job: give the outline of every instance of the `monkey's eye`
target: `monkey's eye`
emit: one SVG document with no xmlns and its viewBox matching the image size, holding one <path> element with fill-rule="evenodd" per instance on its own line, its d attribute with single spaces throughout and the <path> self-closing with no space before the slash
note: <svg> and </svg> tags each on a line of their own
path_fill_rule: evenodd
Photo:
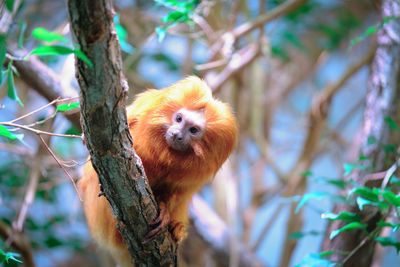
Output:
<svg viewBox="0 0 400 267">
<path fill-rule="evenodd" d="M 178 123 L 182 121 L 182 116 L 181 115 L 177 115 L 176 118 L 176 120 Z"/>
<path fill-rule="evenodd" d="M 190 133 L 195 134 L 199 132 L 199 129 L 195 127 L 192 127 L 189 129 Z"/>
</svg>

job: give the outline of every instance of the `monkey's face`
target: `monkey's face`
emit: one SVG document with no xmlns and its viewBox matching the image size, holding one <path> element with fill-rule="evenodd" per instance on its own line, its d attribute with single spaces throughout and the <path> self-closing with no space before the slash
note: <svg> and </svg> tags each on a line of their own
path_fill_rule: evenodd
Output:
<svg viewBox="0 0 400 267">
<path fill-rule="evenodd" d="M 183 108 L 173 114 L 171 122 L 166 132 L 165 136 L 167 144 L 172 148 L 179 151 L 185 151 L 191 147 L 192 142 L 197 141 L 201 139 L 203 135 L 205 130 L 206 122 L 204 115 L 204 109 L 196 110 L 190 110 Z"/>
</svg>

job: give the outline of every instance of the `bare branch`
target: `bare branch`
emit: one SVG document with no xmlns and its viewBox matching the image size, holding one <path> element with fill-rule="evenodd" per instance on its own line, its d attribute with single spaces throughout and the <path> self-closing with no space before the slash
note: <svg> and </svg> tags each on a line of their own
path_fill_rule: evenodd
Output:
<svg viewBox="0 0 400 267">
<path fill-rule="evenodd" d="M 259 45 L 255 44 L 250 44 L 233 55 L 227 66 L 215 77 L 209 78 L 205 78 L 213 92 L 218 92 L 228 79 L 251 63 L 259 54 L 260 48 L 259 50 Z"/>
<path fill-rule="evenodd" d="M 63 165 L 54 153 L 47 144 L 41 135 L 40 134 L 38 135 L 44 146 L 51 155 L 55 160 L 60 167 L 61 167 L 64 172 L 69 178 L 71 181 L 78 196 L 81 202 L 82 200 L 82 198 L 74 180 L 67 170 L 65 168 Z"/>
<path fill-rule="evenodd" d="M 13 61 L 13 66 L 15 66 L 19 74 L 21 79 L 29 86 L 50 102 L 60 97 L 63 98 L 68 98 L 65 94 L 61 85 L 61 78 L 54 73 L 51 69 L 41 62 L 38 58 L 34 56 L 30 56 L 27 61 Z M 80 129 L 80 116 L 79 111 L 75 113 L 64 113 L 64 115 L 76 128 Z M 9 48 L 8 47 L 8 52 L 14 56 L 17 52 Z M 57 101 L 53 104 L 56 105 Z"/>
<path fill-rule="evenodd" d="M 45 135 L 55 136 L 59 137 L 76 138 L 82 139 L 82 136 L 78 135 L 59 134 L 55 133 L 48 132 L 32 128 L 25 125 L 17 124 L 9 122 L 0 122 L 0 125 L 13 127 L 18 128 L 32 132 L 38 135 L 44 134 Z"/>
<path fill-rule="evenodd" d="M 363 58 L 349 68 L 339 80 L 334 84 L 326 86 L 314 99 L 308 115 L 308 127 L 306 139 L 303 145 L 302 151 L 296 163 L 290 172 L 290 179 L 284 193 L 284 196 L 290 196 L 294 194 L 303 195 L 306 187 L 306 181 L 303 173 L 309 169 L 313 159 L 313 155 L 317 152 L 320 137 L 325 126 L 325 122 L 327 117 L 332 98 L 337 91 L 341 88 L 346 81 L 366 64 L 372 60 L 375 50 L 374 46 Z M 295 248 L 297 244 L 297 240 L 289 239 L 289 237 L 293 232 L 300 231 L 302 226 L 302 212 L 295 213 L 296 205 L 294 202 L 290 208 L 290 214 L 288 221 L 285 238 L 285 241 L 280 264 L 281 267 L 286 267 L 289 263 Z"/>
<path fill-rule="evenodd" d="M 23 202 L 20 208 L 17 213 L 16 218 L 12 225 L 14 229 L 18 232 L 23 232 L 23 227 L 29 208 L 32 204 L 34 200 L 36 194 L 40 176 L 41 174 L 43 152 L 45 148 L 43 144 L 38 146 L 38 148 L 35 157 L 33 158 L 33 162 L 31 170 L 30 170 L 28 186 L 27 186 Z M 51 136 L 46 136 L 46 141 L 50 143 Z M 47 129 L 51 129 L 52 124 L 53 120 L 48 127 L 47 125 Z"/>
<path fill-rule="evenodd" d="M 295 10 L 309 0 L 293 0 L 291 1 L 287 1 L 277 7 L 271 11 L 267 13 L 263 14 L 253 21 L 245 23 L 235 28 L 232 32 L 235 39 L 239 38 L 253 30 L 258 28 L 266 23 L 275 19 L 281 16 L 289 13 Z"/>
<path fill-rule="evenodd" d="M 221 266 L 226 266 L 229 261 L 230 254 L 229 252 L 230 242 L 232 235 L 223 221 L 210 208 L 199 196 L 195 195 L 189 210 L 191 218 L 195 227 L 196 231 L 209 246 L 211 246 L 212 251 L 216 257 L 220 262 Z M 256 267 L 260 266 L 264 266 L 250 250 L 242 245 L 241 244 L 236 252 L 239 257 L 239 262 L 238 266 L 252 266 Z"/>
<path fill-rule="evenodd" d="M 9 123 L 13 123 L 23 119 L 36 113 L 42 110 L 47 108 L 48 107 L 56 104 L 62 102 L 60 103 L 65 102 L 73 100 L 77 100 L 80 98 L 78 97 L 74 97 L 62 99 L 60 97 L 43 106 L 35 110 L 17 118 L 10 121 L 9 122 Z"/>
</svg>

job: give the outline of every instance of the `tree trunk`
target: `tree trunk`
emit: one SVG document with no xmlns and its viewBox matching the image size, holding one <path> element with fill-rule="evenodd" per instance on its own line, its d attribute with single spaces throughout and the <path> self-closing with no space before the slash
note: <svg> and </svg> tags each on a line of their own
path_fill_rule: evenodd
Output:
<svg viewBox="0 0 400 267">
<path fill-rule="evenodd" d="M 87 0 L 89 1 L 69 0 L 68 7 L 71 24 L 71 30 L 76 39 L 80 49 L 93 63 L 93 68 L 77 58 L 77 76 L 80 88 L 80 103 L 82 119 L 82 128 L 84 132 L 86 144 L 90 153 L 92 164 L 97 173 L 104 193 L 111 205 L 112 210 L 117 220 L 117 226 L 122 235 L 137 266 L 175 266 L 177 261 L 176 256 L 176 245 L 168 231 L 156 237 L 153 241 L 142 245 L 142 241 L 150 229 L 149 225 L 157 215 L 157 206 L 146 178 L 141 161 L 135 153 L 127 121 L 125 107 L 126 95 L 128 88 L 125 78 L 122 73 L 122 67 L 120 47 L 113 22 L 114 13 L 111 1 Z"/>
<path fill-rule="evenodd" d="M 396 144 L 394 133 L 385 122 L 385 118 L 390 117 L 398 121 L 400 113 L 399 103 L 400 91 L 400 23 L 399 19 L 393 19 L 384 25 L 377 35 L 377 50 L 372 64 L 368 82 L 367 94 L 360 145 L 361 143 L 360 151 L 361 155 L 368 156 L 372 167 L 372 172 L 385 171 L 388 167 L 388 163 L 392 165 L 395 159 L 390 157 L 381 145 L 391 144 Z M 331 260 L 340 261 L 345 261 L 343 266 L 370 266 L 373 259 L 375 244 L 373 240 L 369 238 L 361 231 L 343 232 L 330 241 L 329 234 L 334 230 L 344 226 L 344 222 L 334 221 L 328 227 L 323 245 L 323 250 L 330 250 L 353 251 L 352 256 L 340 255 L 334 255 Z M 335 214 L 345 211 L 358 212 L 362 217 L 364 222 L 368 224 L 368 231 L 374 230 L 378 221 L 382 219 L 382 215 L 377 209 L 371 208 L 366 209 L 360 212 L 356 206 L 350 207 L 342 205 L 337 205 L 334 209 Z M 381 20 L 393 16 L 400 16 L 400 2 L 395 0 L 383 0 L 381 6 Z M 372 184 L 365 180 L 366 171 L 357 171 L 353 177 L 360 185 L 369 186 L 380 186 L 380 184 Z M 372 137 L 377 141 L 373 144 L 367 146 L 367 140 Z"/>
</svg>

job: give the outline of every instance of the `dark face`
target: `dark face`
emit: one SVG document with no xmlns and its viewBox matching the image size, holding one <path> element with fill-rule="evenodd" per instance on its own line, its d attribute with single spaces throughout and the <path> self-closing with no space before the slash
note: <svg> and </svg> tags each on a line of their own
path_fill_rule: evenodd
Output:
<svg viewBox="0 0 400 267">
<path fill-rule="evenodd" d="M 195 141 L 200 140 L 204 134 L 206 122 L 204 116 L 204 110 L 190 110 L 183 108 L 173 114 L 171 124 L 168 128 L 165 135 L 166 141 L 169 146 L 174 149 L 180 151 L 186 151 L 190 147 L 192 142 Z"/>
</svg>

